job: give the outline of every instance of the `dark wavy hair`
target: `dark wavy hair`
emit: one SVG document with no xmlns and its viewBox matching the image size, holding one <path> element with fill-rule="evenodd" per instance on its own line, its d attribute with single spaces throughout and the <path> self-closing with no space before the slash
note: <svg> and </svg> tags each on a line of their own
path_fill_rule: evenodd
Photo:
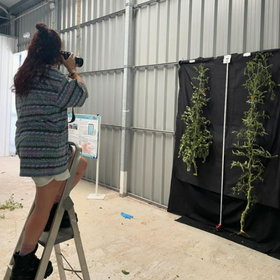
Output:
<svg viewBox="0 0 280 280">
<path fill-rule="evenodd" d="M 17 95 L 28 95 L 29 90 L 30 90 L 35 77 L 38 76 L 42 78 L 47 70 L 53 65 L 60 65 L 62 62 L 62 57 L 60 53 L 62 44 L 61 40 L 59 36 L 54 30 L 50 29 L 43 23 L 37 23 L 36 26 L 37 31 L 34 35 L 28 48 L 28 53 L 26 58 L 23 64 L 19 69 L 14 78 L 14 85 L 13 89 Z"/>
</svg>

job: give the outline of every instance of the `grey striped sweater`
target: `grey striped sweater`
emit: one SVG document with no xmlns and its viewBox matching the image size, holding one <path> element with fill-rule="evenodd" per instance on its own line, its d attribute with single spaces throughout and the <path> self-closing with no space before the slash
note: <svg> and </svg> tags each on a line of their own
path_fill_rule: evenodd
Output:
<svg viewBox="0 0 280 280">
<path fill-rule="evenodd" d="M 39 77 L 35 79 L 31 89 L 27 96 L 22 96 L 16 95 L 16 107 L 18 119 L 16 125 L 16 136 L 15 141 L 16 147 L 20 160 L 20 176 L 28 176 L 32 177 L 39 176 L 48 176 L 60 174 L 66 170 L 70 152 L 68 141 L 67 107 L 78 107 L 83 105 L 88 95 L 86 87 L 83 84 L 71 79 L 67 79 L 62 73 L 55 69 L 51 69 L 47 71 L 43 80 L 39 80 Z"/>
</svg>

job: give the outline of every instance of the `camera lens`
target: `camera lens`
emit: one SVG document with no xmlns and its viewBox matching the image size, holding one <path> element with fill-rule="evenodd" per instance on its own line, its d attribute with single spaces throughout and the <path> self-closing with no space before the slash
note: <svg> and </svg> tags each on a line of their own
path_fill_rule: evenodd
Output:
<svg viewBox="0 0 280 280">
<path fill-rule="evenodd" d="M 79 57 L 75 57 L 75 62 L 77 67 L 82 67 L 83 65 L 83 58 Z M 63 56 L 65 60 L 71 55 L 71 53 L 67 51 L 62 51 L 60 52 L 62 56 Z"/>
</svg>

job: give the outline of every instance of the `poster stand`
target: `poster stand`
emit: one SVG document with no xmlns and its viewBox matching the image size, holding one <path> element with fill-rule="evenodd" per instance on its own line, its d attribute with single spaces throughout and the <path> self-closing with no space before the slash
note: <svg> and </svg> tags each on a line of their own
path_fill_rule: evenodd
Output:
<svg viewBox="0 0 280 280">
<path fill-rule="evenodd" d="M 98 193 L 99 177 L 99 162 L 100 148 L 101 130 L 101 116 L 98 115 L 99 118 L 98 125 L 97 150 L 96 167 L 96 178 L 95 189 L 95 193 L 91 193 L 86 197 L 89 199 L 97 199 L 101 200 L 105 198 L 105 194 L 100 194 Z"/>
<path fill-rule="evenodd" d="M 101 117 L 99 114 L 95 115 L 85 114 L 76 114 L 74 122 L 68 124 L 69 137 L 69 141 L 73 142 L 82 147 L 82 156 L 93 159 L 96 159 L 96 173 L 95 192 L 91 193 L 86 197 L 89 199 L 105 199 L 105 194 L 98 194 L 99 178 L 99 160 L 100 150 L 101 128 Z M 68 117 L 69 121 L 71 118 L 71 114 L 69 114 Z"/>
</svg>

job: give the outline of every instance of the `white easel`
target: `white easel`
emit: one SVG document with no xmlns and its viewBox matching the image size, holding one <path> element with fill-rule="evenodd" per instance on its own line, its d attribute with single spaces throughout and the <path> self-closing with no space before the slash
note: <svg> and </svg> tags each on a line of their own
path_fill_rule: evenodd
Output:
<svg viewBox="0 0 280 280">
<path fill-rule="evenodd" d="M 97 199 L 101 200 L 105 198 L 105 194 L 100 194 L 98 193 L 99 177 L 99 165 L 100 149 L 101 131 L 101 117 L 100 115 L 96 115 L 98 116 L 98 125 L 97 148 L 96 166 L 96 178 L 95 189 L 95 193 L 91 193 L 86 197 L 89 199 Z"/>
</svg>

